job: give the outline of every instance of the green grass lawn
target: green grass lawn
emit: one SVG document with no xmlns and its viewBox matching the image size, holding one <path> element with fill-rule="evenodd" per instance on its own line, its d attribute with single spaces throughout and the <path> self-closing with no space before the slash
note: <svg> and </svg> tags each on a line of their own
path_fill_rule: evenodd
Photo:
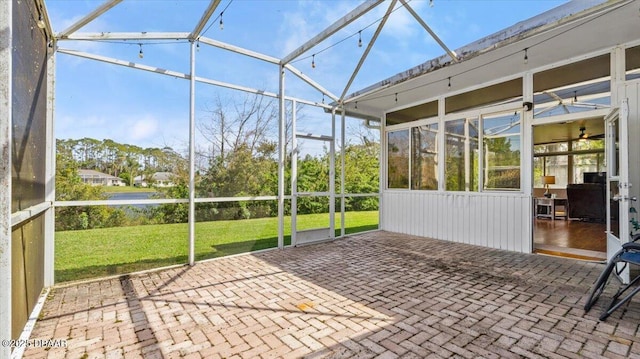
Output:
<svg viewBox="0 0 640 359">
<path fill-rule="evenodd" d="M 188 224 L 166 224 L 56 232 L 55 243 L 55 282 L 61 282 L 126 273 L 176 264 L 185 264 L 188 260 Z M 277 218 L 261 218 L 255 219 L 228 221 L 198 222 L 195 227 L 196 234 L 195 248 L 196 260 L 218 257 L 269 248 L 277 247 Z M 378 211 L 367 212 L 346 212 L 345 217 L 345 233 L 354 233 L 378 228 Z M 328 227 L 329 219 L 328 214 L 298 215 L 297 220 L 299 229 L 306 229 Z M 285 217 L 285 245 L 290 244 L 291 218 Z M 336 215 L 336 235 L 339 235 L 340 217 Z"/>
</svg>

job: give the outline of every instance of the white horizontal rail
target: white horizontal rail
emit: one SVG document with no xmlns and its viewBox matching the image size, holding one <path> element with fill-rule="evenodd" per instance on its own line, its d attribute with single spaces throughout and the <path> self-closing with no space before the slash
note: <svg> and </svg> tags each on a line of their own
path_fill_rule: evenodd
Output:
<svg viewBox="0 0 640 359">
<path fill-rule="evenodd" d="M 255 197 L 228 197 L 200 198 L 196 198 L 195 201 L 197 203 L 212 203 L 233 202 L 256 201 L 270 201 L 279 199 L 277 196 L 257 196 Z"/>
<path fill-rule="evenodd" d="M 55 207 L 63 207 L 86 206 L 100 206 L 105 205 L 109 206 L 128 205 L 155 204 L 169 204 L 188 203 L 189 199 L 150 199 L 144 200 L 92 200 L 70 201 L 56 201 L 54 204 Z"/>
<path fill-rule="evenodd" d="M 51 202 L 42 202 L 42 203 L 32 206 L 28 208 L 11 214 L 11 227 L 15 226 L 18 224 L 31 219 L 41 214 L 52 207 Z"/>
<path fill-rule="evenodd" d="M 190 75 L 185 73 L 165 69 L 117 59 L 99 55 L 92 54 L 80 51 L 58 48 L 58 52 L 68 55 L 80 57 L 112 64 L 160 74 L 182 79 L 190 79 Z M 195 81 L 212 85 L 265 96 L 274 98 L 278 98 L 278 94 L 274 93 L 219 81 L 196 76 Z M 286 96 L 285 100 L 294 101 L 309 105 L 329 109 L 334 108 L 329 105 L 307 100 Z"/>
<path fill-rule="evenodd" d="M 345 193 L 344 195 L 337 194 L 338 197 L 342 197 L 343 196 L 346 198 L 365 197 L 380 197 L 380 194 L 378 193 L 373 193 L 369 194 L 363 193 L 353 194 Z"/>
<path fill-rule="evenodd" d="M 71 34 L 65 37 L 59 38 L 59 40 L 83 40 L 87 41 L 92 40 L 94 41 L 99 40 L 189 40 L 190 32 L 79 32 L 77 33 Z"/>
<path fill-rule="evenodd" d="M 330 194 L 330 192 L 297 192 L 295 195 L 298 197 L 314 197 L 329 196 Z"/>
<path fill-rule="evenodd" d="M 94 200 L 72 201 L 55 201 L 53 206 L 58 207 L 91 206 L 109 206 L 132 205 L 161 204 L 171 204 L 188 203 L 188 199 L 140 199 L 138 200 Z M 212 203 L 235 202 L 258 201 L 272 201 L 277 200 L 278 196 L 246 196 L 244 197 L 219 197 L 197 198 L 193 201 L 196 203 Z M 300 192 L 295 194 L 299 197 L 329 196 L 331 192 Z M 353 194 L 345 193 L 343 197 L 378 197 L 381 195 L 377 193 L 365 194 L 367 193 L 355 193 Z M 50 204 L 47 208 L 41 209 L 37 208 L 40 212 L 31 215 L 32 218 L 50 207 Z M 40 206 L 38 205 L 27 210 L 15 213 L 13 216 L 17 216 L 19 213 L 28 211 Z M 290 200 L 293 196 L 285 194 L 284 198 Z M 342 194 L 336 194 L 336 197 L 340 198 Z M 21 214 L 21 216 L 26 216 L 26 214 Z"/>
<path fill-rule="evenodd" d="M 306 134 L 298 133 L 297 132 L 296 137 L 301 138 L 316 140 L 325 141 L 333 141 L 334 139 L 333 137 L 325 135 L 320 135 Z"/>
</svg>

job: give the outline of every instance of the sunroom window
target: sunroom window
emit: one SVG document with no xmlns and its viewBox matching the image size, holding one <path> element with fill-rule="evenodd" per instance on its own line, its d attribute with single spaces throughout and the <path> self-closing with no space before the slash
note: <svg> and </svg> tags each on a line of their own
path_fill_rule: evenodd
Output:
<svg viewBox="0 0 640 359">
<path fill-rule="evenodd" d="M 479 142 L 478 121 L 476 117 L 471 119 L 459 119 L 445 122 L 445 175 L 446 181 L 445 186 L 448 191 L 478 191 L 477 173 L 478 165 L 478 152 Z"/>
<path fill-rule="evenodd" d="M 438 190 L 438 123 L 420 126 L 412 128 L 412 132 L 411 183 L 411 188 L 418 190 Z"/>
<path fill-rule="evenodd" d="M 520 190 L 520 164 L 521 152 L 520 115 L 519 111 L 514 113 L 484 116 L 483 121 L 484 186 L 484 190 Z"/>
<path fill-rule="evenodd" d="M 387 146 L 388 168 L 387 166 L 388 178 L 387 187 L 395 189 L 409 189 L 409 166 L 410 148 L 409 129 L 396 131 L 388 132 L 387 137 Z"/>
</svg>

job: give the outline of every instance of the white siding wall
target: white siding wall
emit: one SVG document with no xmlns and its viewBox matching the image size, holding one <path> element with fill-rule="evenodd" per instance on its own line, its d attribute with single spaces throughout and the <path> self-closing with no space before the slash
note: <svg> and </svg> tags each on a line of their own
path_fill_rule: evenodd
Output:
<svg viewBox="0 0 640 359">
<path fill-rule="evenodd" d="M 531 234 L 532 207 L 530 197 L 522 194 L 509 194 L 489 193 L 485 194 L 424 192 L 420 191 L 384 191 L 382 206 L 381 230 L 408 234 L 519 252 L 532 253 Z"/>
</svg>

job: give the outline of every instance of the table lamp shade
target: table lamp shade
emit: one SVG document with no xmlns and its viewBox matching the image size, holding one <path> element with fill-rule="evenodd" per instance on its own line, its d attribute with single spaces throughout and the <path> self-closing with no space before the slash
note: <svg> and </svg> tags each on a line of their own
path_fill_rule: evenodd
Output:
<svg viewBox="0 0 640 359">
<path fill-rule="evenodd" d="M 547 185 L 551 184 L 555 184 L 555 176 L 542 176 L 542 180 L 543 184 Z"/>
</svg>

